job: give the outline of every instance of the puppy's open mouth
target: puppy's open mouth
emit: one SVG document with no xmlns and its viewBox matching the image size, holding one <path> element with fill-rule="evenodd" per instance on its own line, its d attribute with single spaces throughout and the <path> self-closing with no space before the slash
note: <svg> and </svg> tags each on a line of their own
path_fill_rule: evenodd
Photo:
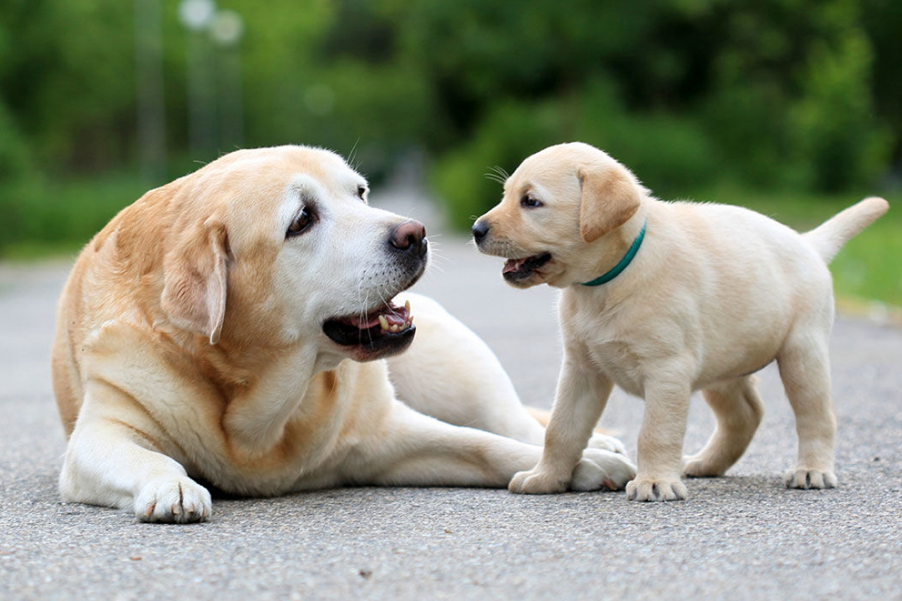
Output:
<svg viewBox="0 0 902 601">
<path fill-rule="evenodd" d="M 528 278 L 537 270 L 548 263 L 552 257 L 548 252 L 520 259 L 508 259 L 505 264 L 502 273 L 504 278 L 510 282 L 514 282 Z"/>
<path fill-rule="evenodd" d="M 409 301 L 399 308 L 390 301 L 379 307 L 349 316 L 331 318 L 324 323 L 322 328 L 327 337 L 341 346 L 354 347 L 361 352 L 361 358 L 373 359 L 402 351 L 412 342 L 416 330 L 410 310 Z"/>
</svg>

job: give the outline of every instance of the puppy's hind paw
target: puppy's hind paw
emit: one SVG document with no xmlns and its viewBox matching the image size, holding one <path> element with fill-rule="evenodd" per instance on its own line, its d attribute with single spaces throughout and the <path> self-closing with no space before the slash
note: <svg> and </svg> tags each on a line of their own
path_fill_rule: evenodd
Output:
<svg viewBox="0 0 902 601">
<path fill-rule="evenodd" d="M 666 501 L 685 500 L 688 496 L 688 490 L 678 477 L 646 477 L 640 476 L 627 484 L 627 496 L 629 501 Z"/>
<path fill-rule="evenodd" d="M 727 469 L 722 466 L 717 464 L 701 456 L 684 457 L 684 463 L 682 472 L 684 476 L 696 478 L 701 478 L 722 477 Z"/>
<path fill-rule="evenodd" d="M 818 470 L 802 468 L 787 471 L 784 477 L 784 481 L 787 488 L 806 489 L 819 489 L 832 488 L 836 487 L 838 481 L 834 473 L 828 470 Z"/>
<path fill-rule="evenodd" d="M 135 500 L 134 509 L 137 518 L 142 522 L 185 523 L 205 521 L 212 514 L 212 504 L 210 492 L 186 476 L 155 479 L 145 483 Z"/>
</svg>

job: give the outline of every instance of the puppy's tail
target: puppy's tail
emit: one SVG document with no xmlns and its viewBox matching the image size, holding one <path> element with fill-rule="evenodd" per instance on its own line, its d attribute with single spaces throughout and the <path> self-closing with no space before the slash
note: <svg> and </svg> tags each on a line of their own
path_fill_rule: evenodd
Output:
<svg viewBox="0 0 902 601">
<path fill-rule="evenodd" d="M 889 204 L 885 199 L 877 197 L 869 197 L 842 211 L 816 228 L 802 235 L 805 240 L 814 248 L 827 264 L 831 261 L 844 244 L 885 213 L 889 209 Z"/>
</svg>

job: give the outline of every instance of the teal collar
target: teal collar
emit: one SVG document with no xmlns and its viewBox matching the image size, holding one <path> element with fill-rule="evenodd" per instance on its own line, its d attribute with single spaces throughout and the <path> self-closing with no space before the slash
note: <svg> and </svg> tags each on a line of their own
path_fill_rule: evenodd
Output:
<svg viewBox="0 0 902 601">
<path fill-rule="evenodd" d="M 582 283 L 582 285 L 592 287 L 604 284 L 612 280 L 625 270 L 634 258 L 643 242 L 646 231 L 647 223 L 647 219 L 641 229 L 638 235 L 621 261 L 609 271 L 595 279 L 588 282 Z"/>
</svg>

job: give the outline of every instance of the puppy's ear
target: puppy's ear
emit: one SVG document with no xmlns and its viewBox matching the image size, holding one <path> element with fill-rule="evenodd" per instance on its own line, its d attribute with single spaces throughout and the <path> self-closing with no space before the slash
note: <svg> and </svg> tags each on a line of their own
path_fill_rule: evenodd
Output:
<svg viewBox="0 0 902 601">
<path fill-rule="evenodd" d="M 580 230 L 583 240 L 589 244 L 608 232 L 620 226 L 636 213 L 640 204 L 640 189 L 627 173 L 622 172 L 620 168 L 600 167 L 581 168 L 578 173 L 581 184 Z"/>
<path fill-rule="evenodd" d="M 215 218 L 211 218 L 181 233 L 175 245 L 166 255 L 164 262 L 164 285 L 161 302 L 162 309 L 167 312 L 171 322 L 182 328 L 208 337 L 211 344 L 216 344 L 220 338 L 225 312 L 227 284 L 228 241 L 226 227 Z"/>
</svg>

